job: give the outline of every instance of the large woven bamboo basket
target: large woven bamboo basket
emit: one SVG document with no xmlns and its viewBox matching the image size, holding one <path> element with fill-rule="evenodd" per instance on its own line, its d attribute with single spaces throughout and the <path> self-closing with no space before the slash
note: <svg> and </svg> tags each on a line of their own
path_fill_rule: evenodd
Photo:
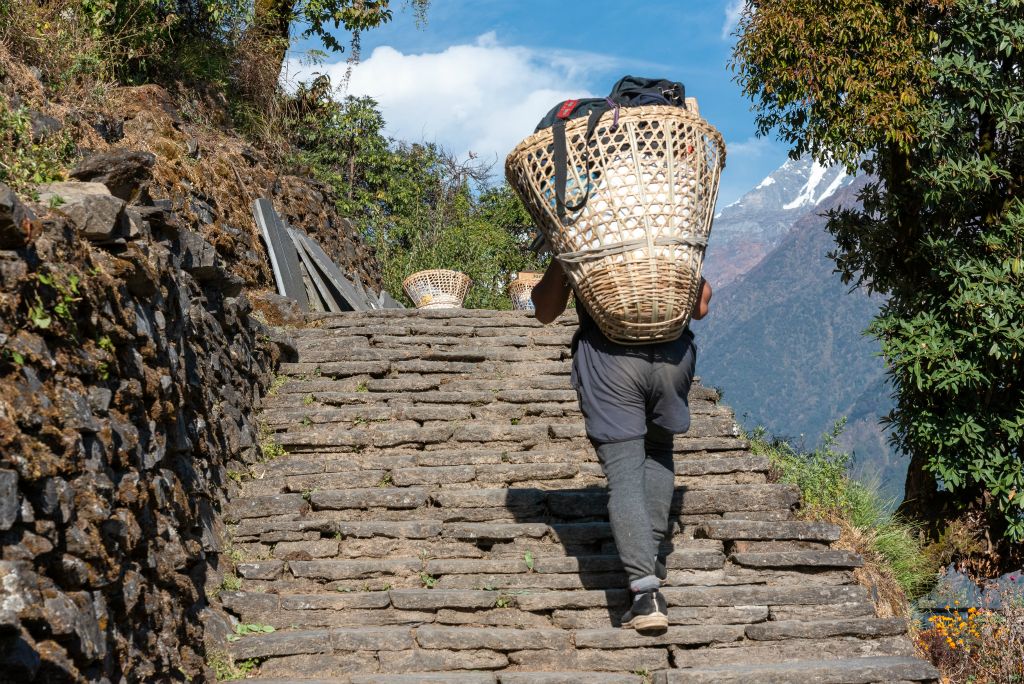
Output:
<svg viewBox="0 0 1024 684">
<path fill-rule="evenodd" d="M 417 272 L 407 277 L 403 282 L 403 288 L 418 309 L 428 309 L 461 308 L 472 280 L 465 274 L 454 270 L 434 269 Z"/>
<path fill-rule="evenodd" d="M 507 290 L 512 302 L 514 310 L 520 310 L 533 311 L 534 307 L 531 296 L 533 288 L 539 283 L 543 275 L 542 273 L 530 272 L 519 272 L 517 278 L 510 282 Z"/>
<path fill-rule="evenodd" d="M 651 106 L 620 109 L 616 127 L 613 112 L 604 113 L 589 143 L 585 142 L 586 117 L 566 122 L 567 161 L 566 205 L 578 205 L 589 188 L 589 198 L 583 207 L 559 220 L 554 191 L 553 135 L 549 128 L 524 139 L 506 158 L 506 174 L 558 258 L 579 297 L 603 333 L 611 340 L 625 344 L 642 344 L 678 338 L 687 326 L 699 292 L 701 270 L 725 158 L 725 147 L 721 134 L 698 115 L 695 100 L 687 99 L 687 107 Z"/>
</svg>

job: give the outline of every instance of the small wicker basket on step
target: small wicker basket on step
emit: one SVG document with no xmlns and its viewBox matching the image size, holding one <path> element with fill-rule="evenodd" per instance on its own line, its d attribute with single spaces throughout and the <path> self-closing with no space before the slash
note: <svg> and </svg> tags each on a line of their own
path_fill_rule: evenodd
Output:
<svg viewBox="0 0 1024 684">
<path fill-rule="evenodd" d="M 512 301 L 514 310 L 520 310 L 533 311 L 534 307 L 531 296 L 533 288 L 539 283 L 543 275 L 541 272 L 519 272 L 517 278 L 512 281 L 508 286 L 507 291 Z"/>
<path fill-rule="evenodd" d="M 585 139 L 587 117 L 566 122 L 567 160 L 566 206 L 578 205 L 589 189 L 589 198 L 582 208 L 559 219 L 554 188 L 553 135 L 551 129 L 541 130 L 522 141 L 506 159 L 506 175 L 554 251 L 576 291 L 602 332 L 611 340 L 626 344 L 642 344 L 678 338 L 685 328 L 699 293 L 700 274 L 725 158 L 725 147 L 721 134 L 698 115 L 696 101 L 689 98 L 686 107 L 652 106 L 621 108 L 616 127 L 612 111 L 602 116 L 589 143 Z"/>
<path fill-rule="evenodd" d="M 407 277 L 403 282 L 403 288 L 414 304 L 419 309 L 461 308 L 472 280 L 465 274 L 454 270 L 433 269 L 417 272 Z"/>
</svg>

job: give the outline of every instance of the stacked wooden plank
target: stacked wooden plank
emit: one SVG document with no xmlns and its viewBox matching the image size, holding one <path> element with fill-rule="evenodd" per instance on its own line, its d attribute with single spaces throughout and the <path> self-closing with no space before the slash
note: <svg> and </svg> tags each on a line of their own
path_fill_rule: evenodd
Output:
<svg viewBox="0 0 1024 684">
<path fill-rule="evenodd" d="M 317 241 L 302 231 L 287 225 L 274 208 L 272 202 L 264 197 L 253 202 L 253 214 L 264 239 L 279 293 L 294 299 L 303 311 L 321 311 L 334 313 L 403 307 L 385 291 L 376 294 L 364 287 L 357 276 L 349 279 L 330 258 Z"/>
</svg>

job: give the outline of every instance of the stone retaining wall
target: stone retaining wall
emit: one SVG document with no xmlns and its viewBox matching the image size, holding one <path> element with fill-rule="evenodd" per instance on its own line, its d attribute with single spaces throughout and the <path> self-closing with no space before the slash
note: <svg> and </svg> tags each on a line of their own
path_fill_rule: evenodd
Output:
<svg viewBox="0 0 1024 684">
<path fill-rule="evenodd" d="M 168 202 L 153 201 L 130 185 L 146 175 L 147 156 L 142 152 L 126 162 L 136 167 L 125 179 L 97 173 L 98 183 L 65 183 L 43 191 L 38 205 L 26 205 L 0 184 L 0 628 L 0 681 L 166 681 L 204 678 L 203 629 L 217 615 L 208 605 L 203 588 L 216 574 L 223 533 L 219 519 L 228 471 L 257 458 L 259 434 L 250 418 L 274 367 L 291 346 L 251 315 L 252 305 L 198 225 L 186 225 Z"/>
</svg>

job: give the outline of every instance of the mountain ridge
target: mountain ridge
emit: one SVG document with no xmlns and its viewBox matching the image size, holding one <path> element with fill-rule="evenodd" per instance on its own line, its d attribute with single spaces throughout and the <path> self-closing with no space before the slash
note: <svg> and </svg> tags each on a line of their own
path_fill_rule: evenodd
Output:
<svg viewBox="0 0 1024 684">
<path fill-rule="evenodd" d="M 825 227 L 827 210 L 854 205 L 865 179 L 845 179 L 836 174 L 829 183 L 839 186 L 798 213 L 785 231 L 779 231 L 773 238 L 755 234 L 746 239 L 772 245 L 755 264 L 717 288 L 708 318 L 693 325 L 700 350 L 698 362 L 701 375 L 722 389 L 741 422 L 748 430 L 758 425 L 805 448 L 813 448 L 841 417 L 848 420 L 840 445 L 854 452 L 854 473 L 859 479 L 874 480 L 885 496 L 895 497 L 901 492 L 905 466 L 887 442 L 879 419 L 893 407 L 877 342 L 863 334 L 884 299 L 842 284 L 828 255 L 835 245 Z M 738 230 L 732 241 L 718 241 L 718 258 L 725 258 L 731 249 L 746 244 Z M 716 227 L 712 240 L 720 237 Z"/>
</svg>

